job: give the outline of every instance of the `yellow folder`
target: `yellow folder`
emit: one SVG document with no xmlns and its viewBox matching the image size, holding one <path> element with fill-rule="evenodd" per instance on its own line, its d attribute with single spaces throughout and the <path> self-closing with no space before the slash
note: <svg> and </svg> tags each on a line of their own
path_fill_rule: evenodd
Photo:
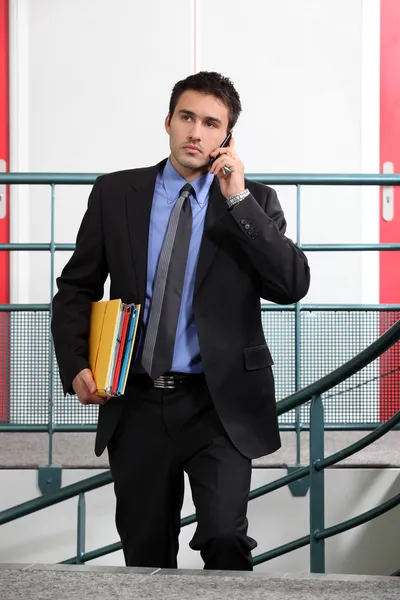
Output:
<svg viewBox="0 0 400 600">
<path fill-rule="evenodd" d="M 140 305 L 130 305 L 136 308 L 134 316 L 135 320 L 133 324 L 133 334 L 130 338 L 130 342 L 126 349 L 126 355 L 124 375 L 117 389 L 112 386 L 117 365 L 116 359 L 121 341 L 122 320 L 126 304 L 122 303 L 121 299 L 110 300 L 91 303 L 89 337 L 89 363 L 97 388 L 96 394 L 103 397 L 118 395 L 124 392 L 127 376 L 129 369 L 136 334 Z"/>
</svg>

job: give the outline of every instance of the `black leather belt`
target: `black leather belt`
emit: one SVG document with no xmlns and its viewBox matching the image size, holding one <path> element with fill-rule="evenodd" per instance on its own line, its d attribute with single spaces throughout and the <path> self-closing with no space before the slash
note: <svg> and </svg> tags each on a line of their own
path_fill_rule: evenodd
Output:
<svg viewBox="0 0 400 600">
<path fill-rule="evenodd" d="M 133 381 L 142 381 L 152 385 L 156 388 L 163 389 L 175 389 L 182 385 L 188 385 L 197 384 L 204 380 L 204 373 L 195 374 L 187 373 L 180 373 L 167 373 L 158 377 L 154 381 L 146 374 L 133 374 Z"/>
</svg>

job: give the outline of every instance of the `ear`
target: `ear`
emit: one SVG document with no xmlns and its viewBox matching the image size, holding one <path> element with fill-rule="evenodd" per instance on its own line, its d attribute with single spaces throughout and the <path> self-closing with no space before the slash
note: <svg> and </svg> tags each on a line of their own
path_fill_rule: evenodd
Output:
<svg viewBox="0 0 400 600">
<path fill-rule="evenodd" d="M 169 136 L 170 134 L 170 123 L 169 125 L 170 117 L 170 113 L 168 113 L 165 119 L 165 129 L 168 134 Z"/>
</svg>

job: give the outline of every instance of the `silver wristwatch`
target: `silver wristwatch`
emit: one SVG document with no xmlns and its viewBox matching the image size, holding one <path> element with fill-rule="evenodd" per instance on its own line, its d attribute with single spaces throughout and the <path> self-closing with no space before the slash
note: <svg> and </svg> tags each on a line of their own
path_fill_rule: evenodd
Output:
<svg viewBox="0 0 400 600">
<path fill-rule="evenodd" d="M 246 188 L 244 191 L 234 195 L 226 199 L 227 204 L 229 209 L 233 208 L 236 204 L 240 202 L 244 199 L 249 195 L 250 195 L 250 191 Z"/>
</svg>

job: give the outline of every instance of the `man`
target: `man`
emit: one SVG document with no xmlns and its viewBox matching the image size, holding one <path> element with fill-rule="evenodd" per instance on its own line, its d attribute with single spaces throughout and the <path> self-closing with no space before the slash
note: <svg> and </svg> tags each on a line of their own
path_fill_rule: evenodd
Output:
<svg viewBox="0 0 400 600">
<path fill-rule="evenodd" d="M 247 535 L 247 505 L 251 474 L 251 459 L 276 451 L 280 446 L 275 403 L 272 360 L 261 325 L 260 298 L 282 304 L 297 302 L 307 293 L 310 275 L 306 256 L 285 236 L 286 222 L 274 189 L 244 179 L 244 166 L 236 152 L 233 139 L 222 149 L 222 142 L 235 125 L 241 110 L 240 98 L 230 80 L 212 72 L 200 72 L 174 85 L 165 127 L 170 139 L 170 158 L 153 167 L 122 171 L 97 178 L 77 237 L 76 250 L 57 281 L 58 291 L 53 301 L 52 331 L 64 392 L 76 393 L 82 404 L 100 404 L 95 451 L 99 457 L 107 446 L 117 502 L 116 521 L 127 566 L 176 568 L 183 490 L 183 472 L 188 473 L 198 524 L 190 547 L 200 551 L 207 569 L 251 570 L 255 541 Z M 143 306 L 128 384 L 123 397 L 104 399 L 95 394 L 96 388 L 88 363 L 89 302 L 103 299 L 103 284 L 110 273 L 110 297 Z"/>
</svg>

